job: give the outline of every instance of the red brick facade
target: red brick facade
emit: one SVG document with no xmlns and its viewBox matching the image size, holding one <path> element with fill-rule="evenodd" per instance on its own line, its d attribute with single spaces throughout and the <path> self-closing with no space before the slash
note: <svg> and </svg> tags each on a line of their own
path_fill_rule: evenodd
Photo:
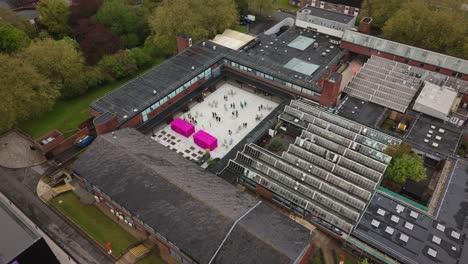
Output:
<svg viewBox="0 0 468 264">
<path fill-rule="evenodd" d="M 339 96 L 340 92 L 341 78 L 341 74 L 337 73 L 333 73 L 329 78 L 324 81 L 322 92 L 320 99 L 320 104 L 326 106 L 336 106 L 338 103 Z"/>
</svg>

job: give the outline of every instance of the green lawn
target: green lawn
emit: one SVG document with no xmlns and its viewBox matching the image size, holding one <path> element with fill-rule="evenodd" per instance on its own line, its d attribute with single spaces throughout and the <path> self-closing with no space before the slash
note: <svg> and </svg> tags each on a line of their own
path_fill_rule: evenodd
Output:
<svg viewBox="0 0 468 264">
<path fill-rule="evenodd" d="M 136 263 L 139 264 L 166 264 L 166 262 L 160 258 L 161 257 L 154 252 L 151 252 L 151 253 L 143 258 Z"/>
<path fill-rule="evenodd" d="M 71 99 L 58 101 L 54 106 L 51 111 L 45 113 L 40 117 L 33 120 L 26 121 L 20 124 L 19 123 L 19 128 L 28 134 L 34 139 L 39 137 L 51 130 L 56 129 L 60 130 L 62 133 L 71 134 L 76 130 L 78 125 L 90 117 L 90 110 L 88 106 L 95 100 L 116 89 L 129 80 L 135 77 L 137 75 L 91 89 L 84 95 Z M 160 63 L 164 60 L 162 58 L 155 61 L 155 65 Z M 147 70 L 146 69 L 139 72 L 138 75 Z"/>
<path fill-rule="evenodd" d="M 125 231 L 116 223 L 101 212 L 98 208 L 93 205 L 85 205 L 81 203 L 76 195 L 72 192 L 68 192 L 54 198 L 52 201 L 52 205 L 71 220 L 92 237 L 101 245 L 105 247 L 106 243 L 111 242 L 112 244 L 111 248 L 113 252 L 112 256 L 117 257 L 124 253 L 128 247 L 138 242 L 138 240 Z M 58 202 L 62 200 L 62 204 Z"/>
<path fill-rule="evenodd" d="M 247 30 L 246 25 L 238 25 L 233 29 L 242 33 L 247 33 Z"/>
<path fill-rule="evenodd" d="M 277 9 L 281 9 L 288 10 L 296 12 L 297 11 L 301 8 L 296 6 L 290 5 L 288 0 L 275 0 L 274 3 L 274 4 Z"/>
</svg>

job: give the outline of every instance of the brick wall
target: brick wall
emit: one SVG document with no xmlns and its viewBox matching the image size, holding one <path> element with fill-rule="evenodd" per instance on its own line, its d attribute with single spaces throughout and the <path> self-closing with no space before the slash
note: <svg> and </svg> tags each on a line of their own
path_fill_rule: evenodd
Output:
<svg viewBox="0 0 468 264">
<path fill-rule="evenodd" d="M 70 137 L 63 141 L 54 148 L 50 150 L 48 154 L 50 153 L 51 154 L 54 156 L 59 154 L 64 151 L 74 146 L 75 142 L 77 139 L 87 135 L 89 135 L 89 129 L 86 127 L 85 127 Z"/>
</svg>

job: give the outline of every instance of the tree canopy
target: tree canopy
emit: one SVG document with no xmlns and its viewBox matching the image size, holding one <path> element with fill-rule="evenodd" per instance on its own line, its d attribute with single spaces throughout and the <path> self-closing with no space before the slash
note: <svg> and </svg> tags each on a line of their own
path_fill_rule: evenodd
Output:
<svg viewBox="0 0 468 264">
<path fill-rule="evenodd" d="M 382 34 L 384 38 L 414 46 L 439 52 L 450 55 L 464 58 L 468 58 L 468 19 L 461 7 L 462 0 L 444 0 L 440 1 L 428 0 L 416 0 L 412 1 L 396 0 L 366 0 L 363 4 L 360 16 L 369 16 L 373 18 L 372 27 Z"/>
<path fill-rule="evenodd" d="M 418 182 L 426 178 L 426 170 L 423 164 L 423 158 L 417 154 L 411 152 L 411 147 L 404 143 L 400 144 L 387 149 L 386 152 L 388 155 L 392 156 L 392 160 L 385 172 L 385 176 L 396 183 L 403 185 L 409 179 Z"/>
<path fill-rule="evenodd" d="M 267 16 L 271 14 L 275 9 L 275 7 L 273 1 L 269 0 L 249 0 L 248 3 L 248 10 L 254 14 L 263 16 Z"/>
<path fill-rule="evenodd" d="M 205 38 L 211 37 L 227 28 L 231 27 L 237 24 L 238 20 L 238 14 L 234 0 L 166 0 L 161 3 L 154 11 L 149 20 L 150 27 L 154 36 L 155 43 L 161 52 L 168 54 L 173 53 L 176 49 L 176 34 L 183 33 L 190 35 L 195 42 Z"/>
<path fill-rule="evenodd" d="M 53 39 L 46 39 L 33 42 L 29 47 L 19 54 L 23 59 L 28 61 L 35 66 L 39 73 L 45 76 L 59 89 L 62 96 L 65 97 L 71 97 L 82 94 L 88 89 L 88 70 L 85 64 L 83 55 L 78 51 L 73 43 L 69 40 L 54 41 Z"/>
<path fill-rule="evenodd" d="M 87 60 L 90 64 L 94 64 L 98 62 L 102 56 L 112 54 L 119 50 L 121 47 L 121 43 L 118 37 L 113 34 L 110 30 L 101 23 L 97 22 L 92 19 L 81 19 L 78 23 L 74 28 L 74 35 L 78 42 Z"/>
<path fill-rule="evenodd" d="M 46 77 L 37 72 L 33 65 L 26 61 L 19 58 L 3 54 L 0 54 L 0 81 L 0 96 L 2 99 L 0 106 L 0 115 L 2 118 L 2 122 L 0 122 L 0 132 L 7 130 L 20 121 L 35 117 L 52 107 L 59 93 L 55 87 L 51 85 Z"/>
<path fill-rule="evenodd" d="M 102 3 L 102 0 L 73 0 L 71 5 L 70 8 L 70 24 L 72 25 L 76 25 L 82 19 L 89 18 L 94 15 L 95 15 Z"/>
<path fill-rule="evenodd" d="M 35 30 L 29 21 L 25 20 L 25 19 L 20 17 L 17 13 L 9 9 L 4 8 L 0 8 L 0 17 L 3 22 L 11 25 L 25 32 L 30 37 L 34 37 L 35 33 Z"/>
<path fill-rule="evenodd" d="M 118 35 L 124 46 L 129 47 L 134 47 L 140 45 L 144 41 L 148 34 L 149 28 L 148 30 L 147 18 L 150 12 L 139 6 L 130 5 L 120 0 L 107 0 L 102 5 L 96 15 L 97 20 L 105 25 L 116 35 Z"/>
<path fill-rule="evenodd" d="M 63 0 L 41 0 L 37 6 L 37 9 L 40 15 L 39 18 L 39 22 L 47 27 L 48 33 L 58 39 L 59 39 L 69 34 L 70 30 L 68 23 L 69 19 L 69 4 Z"/>
<path fill-rule="evenodd" d="M 9 24 L 4 23 L 0 21 L 0 52 L 8 53 L 12 53 L 18 50 L 28 46 L 30 42 L 30 40 L 26 33 L 20 30 Z"/>
</svg>

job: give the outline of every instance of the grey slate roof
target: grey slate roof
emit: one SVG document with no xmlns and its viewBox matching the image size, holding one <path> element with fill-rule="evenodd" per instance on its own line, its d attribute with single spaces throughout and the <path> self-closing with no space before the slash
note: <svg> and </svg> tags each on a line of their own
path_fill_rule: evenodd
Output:
<svg viewBox="0 0 468 264">
<path fill-rule="evenodd" d="M 229 184 L 211 173 L 205 172 L 201 168 L 133 129 L 122 129 L 114 133 L 99 136 L 92 144 L 77 160 L 74 165 L 75 173 L 107 195 L 148 226 L 166 238 L 198 262 L 205 263 L 209 261 L 235 221 L 259 202 L 256 199 Z M 259 259 L 277 256 L 271 263 L 292 263 L 310 243 L 312 238 L 309 231 L 266 205 L 260 204 L 238 223 L 215 259 L 215 263 L 257 263 Z M 284 240 L 277 238 L 282 236 Z"/>
</svg>

